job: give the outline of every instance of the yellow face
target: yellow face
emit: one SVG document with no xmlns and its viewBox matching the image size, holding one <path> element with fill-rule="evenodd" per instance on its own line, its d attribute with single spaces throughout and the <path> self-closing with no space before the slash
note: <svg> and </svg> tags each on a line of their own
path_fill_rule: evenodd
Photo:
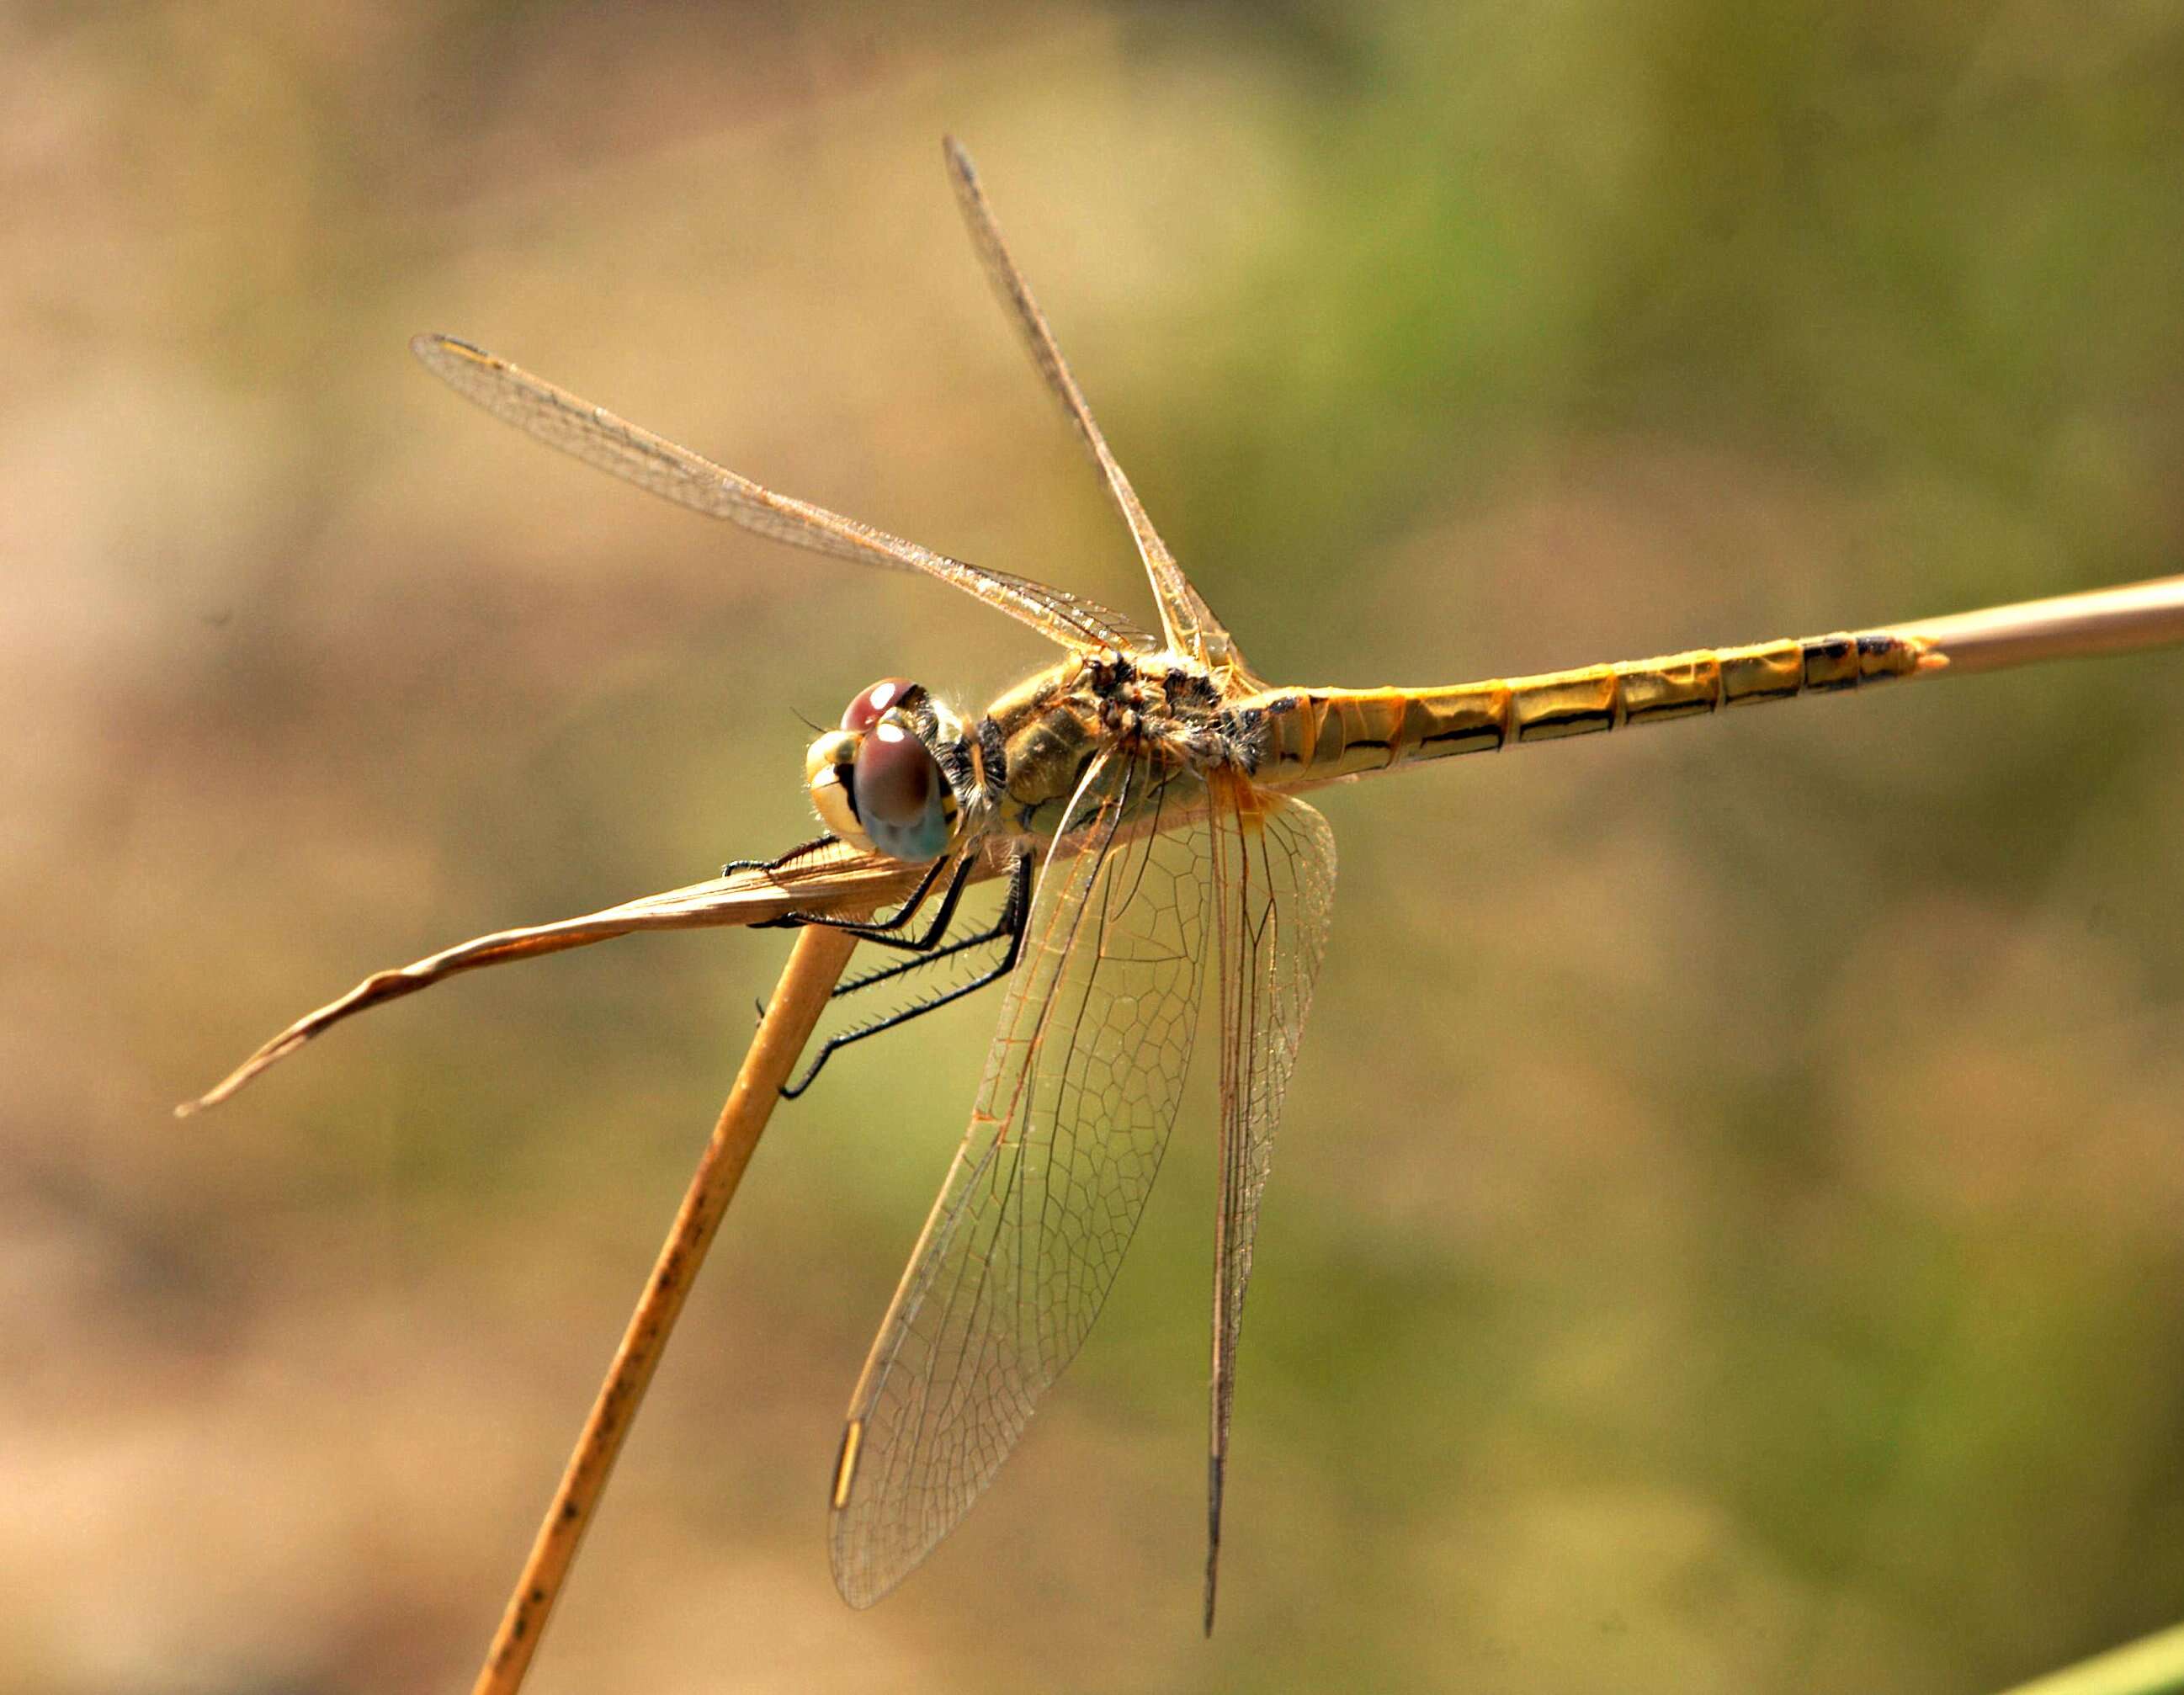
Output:
<svg viewBox="0 0 2184 1695">
<path fill-rule="evenodd" d="M 955 740 L 961 734 L 958 721 L 933 703 L 920 684 L 889 677 L 858 694 L 844 713 L 841 729 L 823 733 L 811 747 L 805 776 L 815 808 L 827 830 L 855 846 L 914 863 L 931 860 L 946 850 L 961 816 L 958 800 L 927 736 Z"/>
</svg>

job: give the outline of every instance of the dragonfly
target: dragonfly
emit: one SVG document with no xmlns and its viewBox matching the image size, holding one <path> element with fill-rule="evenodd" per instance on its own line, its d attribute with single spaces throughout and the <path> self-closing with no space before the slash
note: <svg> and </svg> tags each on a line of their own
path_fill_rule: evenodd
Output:
<svg viewBox="0 0 2184 1695">
<path fill-rule="evenodd" d="M 838 987 L 844 995 L 952 959 L 979 967 L 967 980 L 831 1039 L 792 1092 L 801 1091 L 830 1053 L 1006 977 L 1003 1005 L 967 1129 L 855 1387 L 829 1492 L 831 1565 L 842 1596 L 865 1607 L 894 1589 L 981 1497 L 1082 1345 L 1110 1292 L 1171 1137 L 1195 1047 L 1209 960 L 1216 984 L 1218 1097 L 1203 1623 L 1212 1629 L 1241 1324 L 1271 1155 L 1329 937 L 1338 860 L 1332 828 L 1304 793 L 1420 762 L 1898 679 L 1943 662 L 1920 638 L 1880 631 L 1780 640 L 1509 679 L 1429 687 L 1276 686 L 1258 675 L 1164 544 L 1112 452 L 1004 238 L 972 160 L 952 139 L 943 148 L 955 194 L 989 279 L 1132 535 L 1157 606 L 1157 631 L 1078 595 L 947 555 L 754 482 L 462 341 L 426 335 L 411 343 L 424 365 L 464 396 L 543 441 L 685 507 L 822 555 L 935 577 L 1040 633 L 1061 655 L 972 716 L 899 677 L 866 687 L 808 750 L 805 781 L 824 834 L 769 867 L 838 844 L 924 868 L 912 892 L 884 919 L 793 912 L 785 923 L 833 924 L 904 957 Z M 1006 876 L 999 917 L 962 934 L 959 899 L 975 874 Z"/>
</svg>

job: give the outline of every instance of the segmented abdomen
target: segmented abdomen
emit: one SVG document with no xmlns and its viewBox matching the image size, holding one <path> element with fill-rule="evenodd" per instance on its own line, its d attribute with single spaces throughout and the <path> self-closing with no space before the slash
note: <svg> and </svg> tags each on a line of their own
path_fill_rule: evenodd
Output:
<svg viewBox="0 0 2184 1695">
<path fill-rule="evenodd" d="M 1318 782 L 1422 760 L 1614 729 L 1630 724 L 1711 712 L 1725 706 L 1845 689 L 1917 672 L 1923 650 L 1918 644 L 1887 633 L 1838 634 L 1694 652 L 1526 677 L 1431 689 L 1276 690 L 1245 704 L 1266 714 L 1268 753 L 1256 776 L 1264 784 Z"/>
</svg>

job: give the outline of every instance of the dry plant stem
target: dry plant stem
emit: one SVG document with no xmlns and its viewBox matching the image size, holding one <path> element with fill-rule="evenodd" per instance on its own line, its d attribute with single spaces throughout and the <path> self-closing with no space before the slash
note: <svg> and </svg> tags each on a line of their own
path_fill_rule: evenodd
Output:
<svg viewBox="0 0 2184 1695">
<path fill-rule="evenodd" d="M 575 1554 L 692 1285 L 777 1100 L 855 945 L 855 938 L 830 927 L 802 928 L 566 1469 L 474 1687 L 474 1695 L 512 1695 L 519 1690 Z"/>
<path fill-rule="evenodd" d="M 2112 655 L 2184 642 L 2184 576 L 1893 626 L 1885 632 L 1924 643 L 1955 672 L 1995 670 L 2052 659 Z"/>
<path fill-rule="evenodd" d="M 566 951 L 642 931 L 755 925 L 798 910 L 838 915 L 888 904 L 909 894 L 922 869 L 875 856 L 840 850 L 774 873 L 749 870 L 641 898 L 581 917 L 478 936 L 407 965 L 376 973 L 337 1000 L 311 1012 L 275 1036 L 205 1095 L 175 1108 L 179 1118 L 220 1104 L 268 1068 L 335 1024 L 372 1006 L 407 995 L 464 972 Z M 982 864 L 976 875 L 991 875 L 993 867 Z"/>
</svg>

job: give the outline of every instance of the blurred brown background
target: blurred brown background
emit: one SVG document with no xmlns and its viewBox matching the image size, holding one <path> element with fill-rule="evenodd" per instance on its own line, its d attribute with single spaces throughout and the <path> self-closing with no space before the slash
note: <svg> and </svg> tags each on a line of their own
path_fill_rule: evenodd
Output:
<svg viewBox="0 0 2184 1695">
<path fill-rule="evenodd" d="M 355 1692 L 464 1687 L 784 946 L 772 934 L 645 938 L 437 990 L 337 1034 L 217 1114 L 166 1118 L 272 1029 L 364 973 L 480 930 L 591 909 L 798 839 L 804 727 L 889 672 L 976 703 L 1041 656 L 1026 634 L 933 587 L 795 555 L 649 501 L 465 409 L 407 359 L 413 331 L 465 334 L 764 480 L 948 549 L 1144 610 L 1131 551 L 992 304 L 957 225 L 935 143 L 962 135 L 1149 509 L 1265 672 L 1295 681 L 1444 681 L 1926 615 L 2176 570 L 2184 537 L 2184 23 L 2158 4 L 1779 5 L 904 7 L 53 7 L 0 11 L 0 1689 Z M 763 1147 L 543 1653 L 537 1689 L 1986 1691 L 2184 1614 L 2184 663 L 2174 654 L 1885 693 L 1444 767 L 1329 797 L 1345 856 L 1336 934 L 1268 1202 L 1240 1390 L 1221 1629 L 1197 1635 L 1212 1132 L 1207 1079 L 1100 1330 L 988 1501 L 897 1597 L 862 1615 L 836 1600 L 822 1546 L 822 1497 L 850 1385 L 962 1123 L 994 1000 L 842 1061 Z"/>
</svg>

